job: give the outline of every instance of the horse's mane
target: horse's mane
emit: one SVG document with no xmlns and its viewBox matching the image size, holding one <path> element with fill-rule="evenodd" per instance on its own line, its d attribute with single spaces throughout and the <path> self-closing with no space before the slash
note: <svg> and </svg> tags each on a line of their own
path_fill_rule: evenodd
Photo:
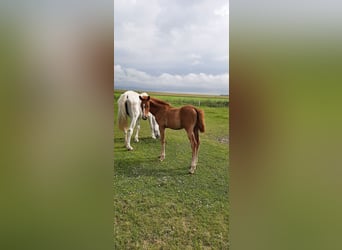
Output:
<svg viewBox="0 0 342 250">
<path fill-rule="evenodd" d="M 153 102 L 153 103 L 162 105 L 170 107 L 172 106 L 168 103 L 162 100 L 155 98 L 151 97 L 150 100 L 151 98 L 151 102 Z"/>
</svg>

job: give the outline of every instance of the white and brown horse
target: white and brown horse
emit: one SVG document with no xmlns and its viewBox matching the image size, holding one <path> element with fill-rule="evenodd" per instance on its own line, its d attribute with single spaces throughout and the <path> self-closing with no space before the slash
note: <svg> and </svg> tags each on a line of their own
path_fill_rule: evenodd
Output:
<svg viewBox="0 0 342 250">
<path fill-rule="evenodd" d="M 148 118 L 151 129 L 152 138 L 155 139 L 159 137 L 160 135 L 158 123 L 156 122 L 155 118 L 152 114 L 148 114 L 142 117 L 141 101 L 139 98 L 141 96 L 148 96 L 147 93 L 143 93 L 139 94 L 133 91 L 127 91 L 122 94 L 118 100 L 118 120 L 119 128 L 124 131 L 125 137 L 125 145 L 128 150 L 134 150 L 130 143 L 134 128 L 137 126 L 136 134 L 134 138 L 135 142 L 139 142 L 140 120 L 142 118 L 145 120 Z M 128 117 L 132 118 L 131 119 L 131 123 L 128 127 Z"/>
<path fill-rule="evenodd" d="M 159 126 L 161 142 L 161 152 L 160 159 L 162 162 L 165 158 L 165 129 L 168 128 L 176 130 L 185 129 L 187 133 L 189 140 L 191 144 L 192 152 L 192 159 L 189 171 L 189 173 L 193 174 L 196 168 L 198 160 L 198 154 L 200 142 L 199 137 L 199 131 L 204 132 L 205 130 L 204 115 L 203 111 L 193 106 L 188 105 L 178 108 L 173 107 L 169 104 L 161 100 L 147 96 L 140 96 L 141 103 L 141 107 L 143 112 L 142 117 L 146 119 L 150 111 L 154 115 Z"/>
</svg>

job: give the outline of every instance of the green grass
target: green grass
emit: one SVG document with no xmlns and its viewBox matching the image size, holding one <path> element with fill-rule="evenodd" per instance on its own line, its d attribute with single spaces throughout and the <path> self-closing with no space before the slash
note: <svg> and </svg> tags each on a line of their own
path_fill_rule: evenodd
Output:
<svg viewBox="0 0 342 250">
<path fill-rule="evenodd" d="M 204 106 L 205 107 L 228 107 L 229 103 L 229 98 L 228 96 L 224 96 L 202 95 L 204 94 L 199 95 L 181 94 L 170 93 L 152 92 L 148 92 L 148 94 L 152 96 L 163 100 L 167 102 L 169 102 L 176 106 L 180 106 L 188 104 L 194 105 L 200 107 Z M 116 101 L 119 98 L 120 94 L 124 92 L 123 90 L 118 90 L 120 91 L 115 91 L 115 95 L 114 96 Z"/>
<path fill-rule="evenodd" d="M 148 121 L 141 121 L 140 142 L 136 143 L 132 141 L 133 151 L 127 151 L 124 146 L 123 132 L 118 129 L 116 118 L 114 124 L 114 239 L 115 249 L 228 249 L 229 216 L 228 181 L 228 107 L 210 107 L 200 106 L 205 111 L 206 127 L 206 133 L 200 133 L 201 144 L 199 154 L 199 161 L 195 175 L 189 175 L 188 170 L 191 159 L 191 148 L 184 130 L 166 130 L 166 158 L 163 162 L 159 162 L 158 157 L 160 153 L 160 141 L 151 139 Z M 114 111 L 118 110 L 115 101 L 114 106 Z M 186 97 L 191 100 L 191 95 Z M 178 96 L 172 96 L 175 100 Z M 165 100 L 162 96 L 157 96 Z"/>
</svg>

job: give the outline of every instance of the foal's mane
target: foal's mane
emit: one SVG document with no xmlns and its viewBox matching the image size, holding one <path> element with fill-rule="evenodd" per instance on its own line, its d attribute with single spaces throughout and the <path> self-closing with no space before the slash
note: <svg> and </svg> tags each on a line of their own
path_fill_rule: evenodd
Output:
<svg viewBox="0 0 342 250">
<path fill-rule="evenodd" d="M 162 100 L 155 98 L 151 97 L 150 99 L 152 103 L 156 104 L 159 105 L 157 104 L 161 105 L 169 107 L 170 107 L 172 106 L 168 103 Z"/>
</svg>

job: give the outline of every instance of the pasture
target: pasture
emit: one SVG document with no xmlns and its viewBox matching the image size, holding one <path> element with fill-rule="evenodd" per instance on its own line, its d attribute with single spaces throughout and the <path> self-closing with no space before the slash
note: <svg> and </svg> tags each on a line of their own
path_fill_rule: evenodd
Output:
<svg viewBox="0 0 342 250">
<path fill-rule="evenodd" d="M 228 161 L 229 152 L 228 143 L 228 115 L 228 97 L 200 96 L 168 94 L 160 93 L 148 93 L 152 96 L 169 102 L 174 106 L 178 107 L 187 103 L 194 105 L 205 111 L 206 133 L 200 133 L 201 146 L 200 144 L 198 167 L 194 175 L 187 174 L 191 159 L 191 148 L 185 130 L 166 130 L 166 158 L 162 163 L 158 159 L 161 147 L 159 139 L 155 140 L 151 138 L 149 125 L 147 121 L 141 120 L 140 142 L 136 143 L 132 141 L 133 151 L 128 151 L 124 146 L 124 133 L 118 129 L 117 120 L 117 100 L 121 92 L 115 90 L 114 99 L 114 177 L 113 185 L 114 193 L 114 249 L 229 249 L 228 234 L 229 230 Z"/>
</svg>

